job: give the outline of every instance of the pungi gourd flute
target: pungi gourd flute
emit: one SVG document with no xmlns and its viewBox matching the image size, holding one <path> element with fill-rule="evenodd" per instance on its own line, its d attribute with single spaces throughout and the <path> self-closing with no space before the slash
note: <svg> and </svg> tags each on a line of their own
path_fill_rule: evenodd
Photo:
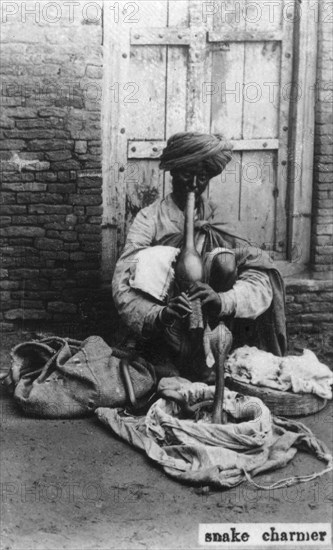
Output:
<svg viewBox="0 0 333 550">
<path fill-rule="evenodd" d="M 175 276 L 181 292 L 187 292 L 190 286 L 195 282 L 202 281 L 203 277 L 203 266 L 201 258 L 195 247 L 194 234 L 195 194 L 194 190 L 189 190 L 187 193 L 186 207 L 184 212 L 185 216 L 183 244 L 175 268 Z M 220 346 L 214 347 L 217 353 L 214 353 L 216 376 L 216 383 L 213 407 L 212 422 L 217 423 L 223 423 L 223 406 L 224 384 L 224 362 L 226 353 L 221 354 L 218 349 Z M 196 299 L 191 302 L 192 308 L 192 312 L 189 316 L 189 331 L 195 331 L 201 330 L 201 336 L 202 336 L 204 325 L 200 299 Z M 194 188 L 195 186 L 195 177 L 194 179 Z"/>
</svg>

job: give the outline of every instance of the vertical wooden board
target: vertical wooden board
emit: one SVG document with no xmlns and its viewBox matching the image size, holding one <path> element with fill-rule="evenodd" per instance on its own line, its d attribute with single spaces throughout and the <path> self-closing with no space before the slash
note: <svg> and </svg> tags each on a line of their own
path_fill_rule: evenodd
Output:
<svg viewBox="0 0 333 550">
<path fill-rule="evenodd" d="M 186 90 L 187 68 L 187 48 L 181 47 L 168 47 L 167 58 L 167 88 L 166 121 L 166 133 L 164 137 L 167 139 L 171 135 L 177 132 L 185 131 L 186 121 Z"/>
<path fill-rule="evenodd" d="M 190 130 L 192 129 L 209 133 L 211 132 L 211 95 L 207 91 L 207 84 L 214 80 L 212 69 L 212 53 L 208 44 L 204 44 L 202 51 L 202 63 L 203 71 L 200 70 L 200 66 L 199 64 L 196 77 L 194 72 L 192 80 L 197 88 L 197 94 L 196 109 L 201 112 L 201 116 L 187 117 L 187 129 Z M 198 123 L 196 127 L 196 119 Z"/>
<path fill-rule="evenodd" d="M 313 163 L 316 89 L 317 33 L 317 21 L 309 9 L 306 13 L 303 6 L 303 15 L 295 26 L 295 54 L 297 65 L 297 80 L 293 76 L 301 93 L 300 99 L 292 101 L 292 117 L 293 121 L 292 136 L 292 145 L 290 163 L 290 201 L 288 206 L 289 222 L 289 259 L 293 259 L 295 246 L 301 251 L 301 258 L 297 261 L 307 264 L 310 259 L 311 221 L 313 174 Z"/>
<path fill-rule="evenodd" d="M 209 194 L 212 199 L 218 206 L 218 217 L 225 221 L 237 222 L 239 218 L 239 204 L 241 184 L 242 162 L 241 153 L 235 152 L 232 159 L 225 169 L 224 172 L 210 181 L 209 188 Z"/>
<path fill-rule="evenodd" d="M 163 27 L 167 26 L 168 4 L 167 0 L 141 0 L 132 3 L 138 7 L 138 11 L 137 15 L 133 15 L 132 19 L 139 19 L 138 27 Z M 127 4 L 129 0 L 125 0 L 125 4 Z M 128 24 L 132 24 L 131 20 L 129 20 Z"/>
<path fill-rule="evenodd" d="M 188 51 L 188 47 L 180 47 L 172 46 L 167 48 L 167 94 L 165 136 L 166 140 L 173 134 L 177 132 L 184 131 L 186 127 L 186 89 L 187 79 Z M 188 27 L 189 21 L 189 0 L 168 0 L 168 26 Z M 168 171 L 163 176 L 163 197 L 172 192 L 171 177 Z"/>
<path fill-rule="evenodd" d="M 242 179 L 240 203 L 240 218 L 241 224 L 248 239 L 260 247 L 264 243 L 272 248 L 274 247 L 275 235 L 275 201 L 273 193 L 276 182 L 275 153 L 270 151 L 264 152 L 243 152 L 242 175 Z"/>
<path fill-rule="evenodd" d="M 279 145 L 277 171 L 277 179 L 278 193 L 277 202 L 279 215 L 277 219 L 276 228 L 276 250 L 282 250 L 285 252 L 288 247 L 285 241 L 287 226 L 287 235 L 289 230 L 288 225 L 287 205 L 292 191 L 292 182 L 288 181 L 288 160 L 293 160 L 287 157 L 292 156 L 292 147 L 289 151 L 291 132 L 287 131 L 291 125 L 290 117 L 291 113 L 290 111 L 294 102 L 290 102 L 290 98 L 292 94 L 291 85 L 296 75 L 295 67 L 293 70 L 294 52 L 294 31 L 293 14 L 291 10 L 293 6 L 286 0 L 285 4 L 288 11 L 285 15 L 293 16 L 291 18 L 283 17 L 282 25 L 283 35 L 281 54 L 280 77 L 280 88 L 279 92 L 280 96 L 279 111 Z"/>
<path fill-rule="evenodd" d="M 204 16 L 204 8 L 205 4 L 200 0 L 189 0 L 188 4 L 189 16 L 188 20 L 191 32 L 191 41 L 188 54 L 187 94 L 186 130 L 210 133 L 211 105 L 211 99 L 209 95 L 204 97 L 203 93 L 204 85 L 212 80 L 211 60 L 212 61 L 210 46 L 207 41 L 207 31 L 209 27 L 207 21 Z"/>
<path fill-rule="evenodd" d="M 211 92 L 211 129 L 212 133 L 222 133 L 227 139 L 242 139 L 243 99 L 243 83 L 244 61 L 244 43 L 229 43 L 229 50 L 213 50 L 212 55 L 212 79 L 210 83 L 211 87 L 206 89 L 206 96 Z"/>
<path fill-rule="evenodd" d="M 167 26 L 167 4 L 164 0 L 132 2 L 121 0 L 113 4 L 105 3 L 104 20 L 106 54 L 105 59 L 107 69 L 104 84 L 104 143 L 103 180 L 104 184 L 103 217 L 103 265 L 105 272 L 109 272 L 110 262 L 122 249 L 127 228 L 125 222 L 128 215 L 127 198 L 129 194 L 127 186 L 133 185 L 127 181 L 125 176 L 131 168 L 127 161 L 127 141 L 131 136 L 146 139 L 152 136 L 158 139 L 157 131 L 162 127 L 162 139 L 164 132 L 165 63 L 165 47 L 145 48 L 138 55 L 139 61 L 132 71 L 132 62 L 129 40 L 130 31 L 139 27 L 152 26 Z M 112 255 L 107 253 L 108 239 L 112 239 L 110 246 L 113 251 Z M 118 171 L 120 167 L 125 167 L 125 172 Z M 143 71 L 149 67 L 148 76 Z"/>
<path fill-rule="evenodd" d="M 266 30 L 273 31 L 281 29 L 283 14 L 283 0 L 265 0 L 264 2 L 249 0 L 247 0 L 243 8 L 243 14 L 246 24 L 246 30 L 257 32 L 268 31 Z"/>
<path fill-rule="evenodd" d="M 139 210 L 153 203 L 159 197 L 163 195 L 163 174 L 159 169 L 159 161 L 153 160 L 133 161 L 129 161 L 124 175 L 127 192 L 126 193 L 126 213 L 125 217 L 126 225 L 126 232 L 128 231 L 128 227 Z"/>
<path fill-rule="evenodd" d="M 128 139 L 164 139 L 164 132 L 166 64 L 166 46 L 132 46 L 130 52 L 130 64 L 127 83 L 125 83 L 126 90 L 122 89 L 122 107 L 126 110 L 128 122 Z M 167 26 L 168 10 L 168 3 L 164 0 L 143 0 L 136 4 L 139 9 L 138 14 L 134 17 L 140 21 L 133 25 L 131 20 L 127 23 L 131 28 L 154 27 L 163 27 Z"/>
<path fill-rule="evenodd" d="M 208 2 L 203 4 L 203 17 L 207 22 L 209 30 L 224 31 L 233 31 L 238 32 L 245 29 L 245 19 L 243 15 L 245 7 L 245 0 L 217 0 L 214 2 Z"/>
<path fill-rule="evenodd" d="M 189 18 L 189 7 L 188 5 L 190 0 L 168 0 L 169 5 L 168 12 L 168 26 L 188 26 Z"/>
<path fill-rule="evenodd" d="M 172 46 L 167 48 L 167 94 L 166 117 L 166 125 L 165 140 L 174 133 L 185 130 L 186 120 L 186 87 L 188 54 L 188 47 L 181 47 Z M 189 0 L 168 0 L 168 26 L 188 26 L 189 18 Z"/>
<path fill-rule="evenodd" d="M 243 139 L 268 138 L 276 138 L 279 134 L 279 97 L 280 77 L 281 47 L 278 42 L 247 42 L 245 45 L 245 61 L 244 65 L 245 71 L 243 99 L 244 104 L 243 135 Z"/>
<path fill-rule="evenodd" d="M 136 46 L 131 48 L 131 55 L 129 72 L 130 82 L 133 84 L 128 84 L 128 88 L 125 93 L 122 109 L 126 109 L 128 121 L 128 139 L 164 139 L 165 129 L 165 97 L 166 75 L 166 46 Z M 130 102 L 133 100 L 138 100 L 135 102 Z"/>
<path fill-rule="evenodd" d="M 210 128 L 210 102 L 203 101 L 202 94 L 202 84 L 211 78 L 210 63 L 211 58 L 207 41 L 207 29 L 202 16 L 202 2 L 199 0 L 191 0 L 189 3 L 189 24 L 191 29 L 190 36 L 190 45 L 188 55 L 187 96 L 186 130 L 190 131 L 209 132 Z"/>
<path fill-rule="evenodd" d="M 112 274 L 116 259 L 122 247 L 124 240 L 125 198 L 126 190 L 119 177 L 119 168 L 126 165 L 127 159 L 127 140 L 126 131 L 127 125 L 126 114 L 115 94 L 115 83 L 128 82 L 128 65 L 130 49 L 129 38 L 129 26 L 116 21 L 114 13 L 104 12 L 104 55 L 105 65 L 108 69 L 103 80 L 103 211 L 102 234 L 102 268 L 103 278 L 108 281 Z"/>
</svg>

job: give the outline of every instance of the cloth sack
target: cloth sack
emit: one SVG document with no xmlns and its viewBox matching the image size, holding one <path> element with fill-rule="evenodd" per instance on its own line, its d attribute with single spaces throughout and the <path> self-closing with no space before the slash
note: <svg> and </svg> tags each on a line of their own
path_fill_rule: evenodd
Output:
<svg viewBox="0 0 333 550">
<path fill-rule="evenodd" d="M 91 336 L 82 342 L 65 338 L 53 337 L 19 344 L 11 350 L 12 366 L 5 380 L 5 384 L 13 394 L 14 398 L 25 413 L 40 417 L 53 418 L 71 418 L 91 414 L 98 406 L 115 407 L 124 406 L 128 401 L 126 390 L 120 367 L 121 358 L 129 358 L 129 373 L 136 399 L 139 399 L 147 394 L 155 384 L 155 375 L 153 367 L 144 359 L 130 356 L 128 352 L 109 347 L 100 336 Z"/>
<path fill-rule="evenodd" d="M 297 422 L 273 417 L 268 409 L 260 399 L 247 396 L 225 389 L 223 406 L 231 421 L 224 425 L 211 423 L 211 412 L 204 413 L 199 421 L 182 418 L 182 408 L 168 397 L 167 391 L 182 396 L 186 404 L 192 406 L 201 402 L 213 401 L 215 388 L 202 383 L 193 383 L 178 377 L 160 380 L 158 389 L 165 392 L 165 398 L 161 398 L 152 405 L 146 415 L 139 418 L 125 415 L 119 409 L 97 408 L 96 413 L 101 421 L 110 427 L 112 431 L 138 449 L 144 450 L 148 457 L 161 466 L 167 474 L 180 481 L 212 486 L 216 488 L 229 488 L 237 485 L 246 479 L 253 483 L 252 477 L 258 474 L 285 466 L 295 455 L 298 449 L 304 449 L 326 463 L 327 467 L 318 473 L 293 477 L 279 481 L 273 487 L 281 487 L 309 480 L 332 470 L 332 456 L 324 444 L 318 440 L 308 428 Z M 264 490 L 272 487 L 262 486 Z"/>
</svg>

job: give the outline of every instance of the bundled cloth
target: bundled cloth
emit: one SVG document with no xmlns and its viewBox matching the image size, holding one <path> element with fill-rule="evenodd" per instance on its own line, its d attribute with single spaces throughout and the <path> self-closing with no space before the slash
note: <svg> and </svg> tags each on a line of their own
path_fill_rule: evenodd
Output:
<svg viewBox="0 0 333 550">
<path fill-rule="evenodd" d="M 310 480 L 332 470 L 332 456 L 324 444 L 318 440 L 308 428 L 297 422 L 272 417 L 269 410 L 260 399 L 247 396 L 225 389 L 224 408 L 228 415 L 230 422 L 222 425 L 211 423 L 211 415 L 208 411 L 213 400 L 215 388 L 202 383 L 191 383 L 185 379 L 177 377 L 160 380 L 159 391 L 165 395 L 151 406 L 146 416 L 138 417 L 129 416 L 119 409 L 97 408 L 96 413 L 101 421 L 110 427 L 112 431 L 135 447 L 146 452 L 147 456 L 162 467 L 167 474 L 180 481 L 212 486 L 218 488 L 229 488 L 247 480 L 264 489 L 278 488 Z M 320 472 L 302 476 L 295 476 L 279 481 L 272 486 L 260 486 L 253 482 L 252 477 L 264 472 L 285 466 L 297 454 L 297 449 L 305 450 L 327 463 L 327 467 Z M 204 404 L 207 408 L 199 421 L 182 418 L 183 407 L 169 397 L 176 393 L 187 408 Z"/>
<path fill-rule="evenodd" d="M 333 374 L 329 367 L 320 362 L 312 351 L 305 349 L 301 356 L 286 356 L 282 358 L 265 351 L 260 350 L 256 347 L 244 346 L 237 349 L 228 357 L 225 367 L 226 376 L 230 376 L 232 379 L 253 384 L 257 386 L 263 386 L 283 391 L 291 391 L 295 393 L 313 393 L 324 399 L 332 399 Z"/>
<path fill-rule="evenodd" d="M 180 251 L 180 249 L 169 246 L 156 246 L 139 250 L 132 259 L 131 273 L 129 283 L 132 288 L 146 293 L 160 301 L 164 301 L 167 296 L 170 285 L 174 279 L 174 270 L 173 265 Z"/>
</svg>

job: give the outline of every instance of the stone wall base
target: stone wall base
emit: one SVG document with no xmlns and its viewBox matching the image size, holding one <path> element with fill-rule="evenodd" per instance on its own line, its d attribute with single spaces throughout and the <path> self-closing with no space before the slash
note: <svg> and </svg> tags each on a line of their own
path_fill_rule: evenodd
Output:
<svg viewBox="0 0 333 550">
<path fill-rule="evenodd" d="M 333 332 L 333 279 L 325 280 L 320 280 L 290 277 L 285 279 L 286 291 L 286 309 L 288 334 L 308 333 Z M 111 335 L 117 333 L 119 326 L 119 319 L 112 300 L 111 291 L 105 290 L 96 293 L 91 303 L 83 304 L 81 315 L 62 314 L 62 318 L 58 322 L 33 319 L 22 319 L 11 322 L 0 322 L 0 332 L 12 332 L 29 328 L 37 332 L 52 331 L 56 334 L 73 338 L 83 338 L 91 334 Z"/>
<path fill-rule="evenodd" d="M 301 332 L 317 332 L 333 330 L 333 280 L 318 280 L 298 278 L 285 279 L 286 289 L 286 309 L 288 334 L 295 334 Z"/>
</svg>

